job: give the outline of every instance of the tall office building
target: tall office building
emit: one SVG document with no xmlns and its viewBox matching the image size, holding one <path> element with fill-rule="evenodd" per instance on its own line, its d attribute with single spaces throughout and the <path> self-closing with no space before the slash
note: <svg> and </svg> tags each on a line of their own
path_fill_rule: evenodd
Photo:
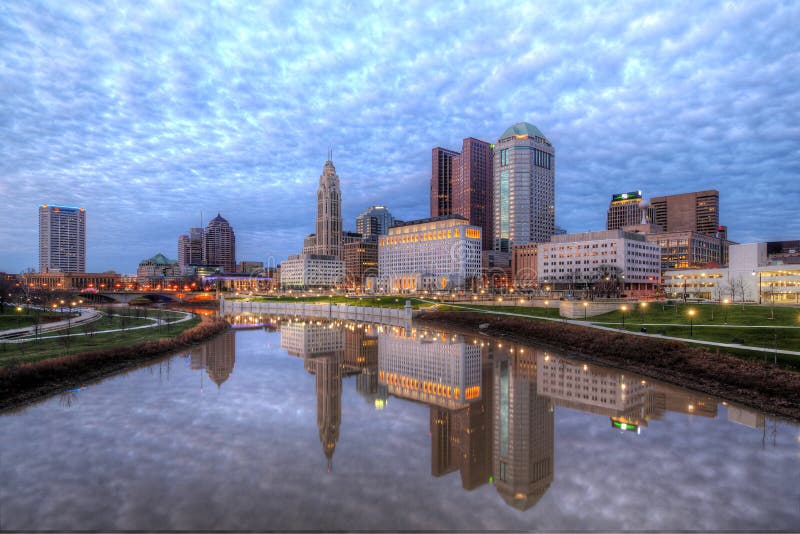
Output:
<svg viewBox="0 0 800 534">
<path fill-rule="evenodd" d="M 607 213 L 607 222 L 606 229 L 609 230 L 619 229 L 631 225 L 645 224 L 652 219 L 652 208 L 646 208 L 643 201 L 641 191 L 613 194 Z M 642 212 L 645 211 L 644 218 Z"/>
<path fill-rule="evenodd" d="M 222 218 L 219 213 L 215 218 L 210 221 L 206 228 L 202 238 L 203 246 L 203 264 L 211 266 L 220 266 L 224 272 L 232 273 L 236 272 L 235 241 L 234 231 L 226 219 Z"/>
<path fill-rule="evenodd" d="M 719 224 L 719 190 L 706 190 L 696 192 L 652 198 L 651 203 L 654 218 L 653 223 L 662 227 L 665 232 L 686 231 L 695 231 L 704 234 L 726 238 L 726 229 Z"/>
<path fill-rule="evenodd" d="M 492 250 L 492 208 L 491 204 L 493 173 L 493 146 L 489 143 L 470 137 L 463 140 L 461 153 L 438 147 L 434 148 L 432 154 L 431 197 L 431 218 L 453 214 L 462 215 L 472 225 L 481 227 L 483 234 L 482 250 Z"/>
<path fill-rule="evenodd" d="M 324 165 L 322 174 L 320 175 L 317 196 L 317 209 L 315 243 L 315 254 L 333 256 L 341 260 L 342 227 L 340 182 L 333 163 L 331 160 L 332 156 L 329 152 L 329 158 Z"/>
<path fill-rule="evenodd" d="M 39 272 L 52 271 L 86 273 L 86 213 L 84 208 L 49 205 L 41 205 L 39 209 Z"/>
<path fill-rule="evenodd" d="M 178 264 L 182 271 L 186 272 L 190 265 L 201 265 L 203 262 L 203 228 L 190 228 L 188 233 L 180 235 L 178 239 Z"/>
<path fill-rule="evenodd" d="M 356 232 L 360 234 L 365 238 L 381 235 L 386 235 L 390 227 L 394 225 L 395 219 L 386 207 L 380 206 L 372 206 L 356 217 Z"/>
<path fill-rule="evenodd" d="M 502 134 L 495 147 L 493 171 L 493 216 L 494 250 L 509 252 L 514 245 L 536 242 L 547 242 L 554 233 L 555 207 L 555 184 L 554 177 L 555 163 L 554 148 L 541 131 L 531 124 L 523 122 L 511 126 Z"/>
<path fill-rule="evenodd" d="M 453 160 L 460 153 L 439 147 L 437 147 L 432 150 L 432 170 L 430 186 L 430 212 L 432 218 L 448 215 L 452 213 L 452 192 Z"/>
<path fill-rule="evenodd" d="M 460 215 L 468 219 L 470 224 L 481 227 L 483 231 L 483 250 L 489 250 L 493 248 L 492 226 L 491 221 L 492 210 L 491 201 L 492 197 L 493 165 L 493 149 L 492 144 L 469 137 L 463 140 L 461 154 L 453 159 L 452 192 L 452 213 Z"/>
</svg>

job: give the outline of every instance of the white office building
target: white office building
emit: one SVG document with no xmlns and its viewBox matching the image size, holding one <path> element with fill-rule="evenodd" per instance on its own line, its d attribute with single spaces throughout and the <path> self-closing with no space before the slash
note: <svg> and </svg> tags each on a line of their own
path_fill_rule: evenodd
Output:
<svg viewBox="0 0 800 534">
<path fill-rule="evenodd" d="M 282 289 L 298 289 L 332 287 L 341 286 L 344 282 L 345 266 L 344 262 L 334 256 L 313 254 L 301 254 L 297 255 L 290 255 L 287 260 L 280 264 L 280 285 Z"/>
<path fill-rule="evenodd" d="M 669 270 L 664 272 L 664 293 L 667 298 L 676 299 L 706 299 L 721 302 L 749 302 L 765 304 L 780 303 L 800 303 L 800 264 L 786 263 L 783 259 L 769 256 L 767 252 L 768 242 L 731 245 L 729 249 L 729 264 L 727 268 Z"/>
<path fill-rule="evenodd" d="M 553 236 L 550 242 L 540 244 L 538 248 L 537 270 L 540 281 L 562 289 L 580 289 L 606 278 L 614 278 L 621 283 L 625 291 L 634 292 L 652 292 L 658 288 L 661 280 L 661 247 L 657 244 L 647 242 L 645 236 L 617 229 L 611 230 L 568 234 Z"/>
<path fill-rule="evenodd" d="M 378 255 L 380 285 L 390 292 L 411 292 L 477 288 L 481 273 L 481 228 L 468 223 L 464 216 L 450 215 L 441 217 L 412 221 L 390 228 L 388 235 L 380 237 Z"/>
</svg>

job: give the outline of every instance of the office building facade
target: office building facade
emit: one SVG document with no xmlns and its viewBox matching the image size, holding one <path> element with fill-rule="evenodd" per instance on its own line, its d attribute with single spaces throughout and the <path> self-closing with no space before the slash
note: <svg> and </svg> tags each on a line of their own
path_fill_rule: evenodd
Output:
<svg viewBox="0 0 800 534">
<path fill-rule="evenodd" d="M 67 273 L 86 273 L 86 212 L 84 208 L 49 205 L 41 205 L 39 209 L 39 272 L 57 271 Z"/>
<path fill-rule="evenodd" d="M 481 268 L 481 231 L 479 227 L 470 225 L 466 219 L 457 215 L 412 221 L 391 228 L 388 235 L 379 238 L 379 277 L 384 288 L 392 292 L 409 292 L 445 290 L 475 287 L 480 282 Z"/>
<path fill-rule="evenodd" d="M 328 288 L 341 286 L 344 282 L 344 262 L 336 257 L 329 255 L 307 254 L 291 255 L 280 265 L 280 285 L 282 289 Z"/>
<path fill-rule="evenodd" d="M 452 186 L 454 158 L 458 156 L 458 152 L 446 149 L 440 147 L 432 148 L 432 168 L 430 186 L 430 212 L 431 218 L 446 216 L 452 213 Z"/>
<path fill-rule="evenodd" d="M 652 293 L 658 289 L 661 279 L 661 247 L 646 240 L 644 235 L 618 230 L 609 230 L 553 236 L 550 242 L 538 245 L 537 270 L 540 281 L 564 289 L 578 289 L 591 287 L 594 283 L 609 277 L 619 280 L 626 291 Z"/>
<path fill-rule="evenodd" d="M 198 266 L 203 264 L 203 228 L 196 227 L 190 229 L 188 233 L 180 235 L 178 239 L 178 263 L 182 271 L 185 273 L 189 271 L 190 266 Z"/>
<path fill-rule="evenodd" d="M 719 190 L 707 190 L 652 198 L 650 202 L 653 212 L 653 223 L 659 225 L 665 232 L 686 231 L 693 231 L 709 235 L 715 236 L 721 233 L 720 237 L 726 238 L 726 228 L 720 226 L 719 207 Z"/>
<path fill-rule="evenodd" d="M 341 260 L 342 250 L 342 226 L 340 181 L 334 165 L 331 159 L 331 153 L 325 163 L 319 179 L 317 195 L 316 233 L 307 237 L 304 243 L 304 253 L 311 252 L 317 255 L 332 256 Z"/>
<path fill-rule="evenodd" d="M 386 207 L 380 206 L 372 206 L 356 217 L 356 231 L 365 238 L 387 234 L 390 227 L 394 225 L 395 219 Z"/>
<path fill-rule="evenodd" d="M 343 252 L 345 268 L 345 288 L 353 290 L 363 290 L 366 284 L 367 277 L 378 277 L 378 243 L 377 239 L 371 239 L 345 244 L 343 248 Z"/>
<path fill-rule="evenodd" d="M 451 193 L 452 197 L 452 213 L 460 215 L 466 218 L 470 224 L 481 228 L 483 233 L 483 250 L 489 250 L 493 249 L 491 216 L 492 216 L 493 152 L 492 144 L 473 138 L 467 138 L 463 140 L 461 153 L 453 159 L 453 168 Z"/>
<path fill-rule="evenodd" d="M 644 223 L 648 222 L 647 209 L 644 205 L 641 191 L 634 192 L 622 193 L 613 195 L 607 213 L 607 221 L 606 230 L 612 230 L 622 228 L 626 226 Z"/>
<path fill-rule="evenodd" d="M 493 249 L 509 252 L 514 245 L 548 241 L 554 233 L 555 225 L 555 157 L 553 145 L 536 126 L 523 122 L 511 126 L 502 134 L 495 147 L 493 169 Z"/>
<path fill-rule="evenodd" d="M 219 214 L 209 222 L 203 234 L 203 251 L 202 263 L 207 266 L 217 266 L 225 272 L 230 273 L 236 272 L 235 235 L 230 223 Z"/>
</svg>

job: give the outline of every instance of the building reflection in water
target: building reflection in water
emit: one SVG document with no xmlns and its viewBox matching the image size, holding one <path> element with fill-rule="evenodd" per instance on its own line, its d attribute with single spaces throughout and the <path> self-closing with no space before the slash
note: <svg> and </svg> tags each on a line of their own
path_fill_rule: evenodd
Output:
<svg viewBox="0 0 800 534">
<path fill-rule="evenodd" d="M 537 351 L 513 346 L 503 349 L 502 344 L 498 343 L 492 347 L 494 351 L 494 405 L 495 421 L 493 447 L 494 455 L 493 466 L 495 487 L 507 504 L 521 510 L 526 510 L 538 502 L 550 486 L 554 477 L 554 417 L 552 400 L 538 393 L 537 386 Z"/>
<path fill-rule="evenodd" d="M 430 407 L 431 473 L 435 478 L 459 471 L 463 488 L 470 490 L 491 482 L 508 506 L 527 511 L 541 500 L 554 480 L 554 405 L 609 417 L 609 428 L 639 432 L 668 411 L 713 418 L 717 417 L 717 402 L 713 398 L 671 386 L 653 383 L 636 375 L 580 362 L 528 347 L 430 330 L 312 319 L 280 320 L 281 346 L 293 355 L 304 359 L 304 368 L 316 376 L 317 422 L 324 453 L 330 469 L 341 425 L 341 401 L 343 376 L 356 375 L 356 391 L 378 410 L 386 405 L 389 395 L 426 404 Z M 740 408 L 728 407 L 729 420 L 757 428 L 764 428 L 763 416 Z"/>
<path fill-rule="evenodd" d="M 192 349 L 184 355 L 189 357 L 191 370 L 205 370 L 209 378 L 220 387 L 230 376 L 234 370 L 236 349 L 235 338 L 235 332 L 229 330 Z M 201 379 L 201 389 L 203 384 Z"/>
</svg>

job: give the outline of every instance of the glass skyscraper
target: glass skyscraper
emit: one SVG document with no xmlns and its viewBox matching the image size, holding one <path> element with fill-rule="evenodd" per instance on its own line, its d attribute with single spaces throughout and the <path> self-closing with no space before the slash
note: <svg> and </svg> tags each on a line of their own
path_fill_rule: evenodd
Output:
<svg viewBox="0 0 800 534">
<path fill-rule="evenodd" d="M 495 147 L 494 158 L 493 208 L 494 250 L 507 252 L 511 250 L 511 246 L 536 242 L 547 242 L 553 234 L 555 229 L 554 184 L 555 159 L 553 146 L 539 129 L 523 121 L 510 127 L 502 134 Z"/>
</svg>

